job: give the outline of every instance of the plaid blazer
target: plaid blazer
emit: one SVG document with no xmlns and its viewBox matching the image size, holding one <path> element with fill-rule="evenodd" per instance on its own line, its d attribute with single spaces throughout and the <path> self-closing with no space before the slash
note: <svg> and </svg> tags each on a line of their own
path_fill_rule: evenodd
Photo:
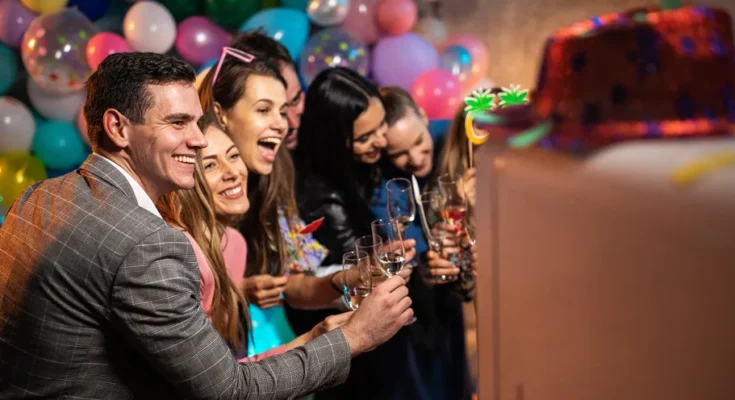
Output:
<svg viewBox="0 0 735 400">
<path fill-rule="evenodd" d="M 291 399 L 344 382 L 350 369 L 350 348 L 340 330 L 335 330 L 299 348 L 257 363 L 238 364 L 201 309 L 199 297 L 199 272 L 193 250 L 185 236 L 137 204 L 132 189 L 122 174 L 98 155 L 91 155 L 78 171 L 32 185 L 13 205 L 0 232 L 0 399 L 52 398 L 87 399 L 171 398 L 218 399 Z"/>
</svg>

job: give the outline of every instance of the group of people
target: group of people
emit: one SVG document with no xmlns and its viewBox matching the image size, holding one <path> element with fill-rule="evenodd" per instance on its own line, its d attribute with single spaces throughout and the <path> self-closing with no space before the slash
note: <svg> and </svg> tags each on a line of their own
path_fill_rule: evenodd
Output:
<svg viewBox="0 0 735 400">
<path fill-rule="evenodd" d="M 371 221 L 389 219 L 385 183 L 392 178 L 415 176 L 426 199 L 438 191 L 437 179 L 444 174 L 462 181 L 469 219 L 474 202 L 474 171 L 469 164 L 461 109 L 441 150 L 433 141 L 426 116 L 406 91 L 395 87 L 379 88 L 352 70 L 337 67 L 320 73 L 304 94 L 290 56 L 283 46 L 258 31 L 236 35 L 197 89 L 193 68 L 173 57 L 150 53 L 110 54 L 88 81 L 84 112 L 93 153 L 77 171 L 32 185 L 12 206 L 0 234 L 0 398 L 66 397 L 85 398 L 175 397 L 198 398 L 299 398 L 313 394 L 318 399 L 470 399 L 472 390 L 465 353 L 462 303 L 473 297 L 472 274 L 462 273 L 456 257 L 464 230 L 447 218 L 431 220 L 431 230 L 441 243 L 427 241 L 419 213 L 402 234 L 407 266 L 397 275 L 376 280 L 373 290 L 355 311 L 345 311 L 343 285 L 355 277 L 342 268 L 343 255 L 355 249 L 357 239 L 372 234 Z M 476 252 L 470 246 L 469 257 L 468 271 L 476 271 Z"/>
</svg>

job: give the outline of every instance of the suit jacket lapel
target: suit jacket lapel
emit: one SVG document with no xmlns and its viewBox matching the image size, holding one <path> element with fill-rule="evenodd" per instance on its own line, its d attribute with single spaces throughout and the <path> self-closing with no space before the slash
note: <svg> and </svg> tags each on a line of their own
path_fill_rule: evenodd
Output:
<svg viewBox="0 0 735 400">
<path fill-rule="evenodd" d="M 119 171 L 107 161 L 101 158 L 102 156 L 95 154 L 91 154 L 79 169 L 88 172 L 101 180 L 102 180 L 122 191 L 126 197 L 136 199 L 132 188 L 123 174 Z"/>
</svg>

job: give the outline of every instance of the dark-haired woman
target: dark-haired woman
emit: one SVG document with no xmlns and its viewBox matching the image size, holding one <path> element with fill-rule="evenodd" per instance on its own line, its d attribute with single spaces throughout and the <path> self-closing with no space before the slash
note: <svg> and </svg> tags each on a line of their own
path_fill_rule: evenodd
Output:
<svg viewBox="0 0 735 400">
<path fill-rule="evenodd" d="M 329 249 L 329 255 L 323 265 L 339 264 L 344 253 L 354 249 L 357 237 L 371 234 L 371 222 L 377 218 L 370 208 L 370 199 L 379 179 L 377 164 L 386 145 L 385 109 L 377 88 L 353 71 L 343 68 L 334 68 L 323 72 L 312 82 L 306 96 L 304 112 L 299 130 L 299 144 L 294 153 L 297 176 L 296 180 L 297 198 L 300 213 L 307 221 L 325 217 L 322 227 L 314 233 L 317 240 Z M 402 330 L 386 344 L 354 360 L 348 381 L 342 386 L 316 395 L 318 399 L 421 399 L 412 379 L 408 357 L 411 331 L 415 324 Z M 288 309 L 291 322 L 297 332 L 305 332 L 326 315 Z M 415 253 L 415 240 L 404 242 Z M 412 275 L 409 285 L 417 278 Z"/>
</svg>

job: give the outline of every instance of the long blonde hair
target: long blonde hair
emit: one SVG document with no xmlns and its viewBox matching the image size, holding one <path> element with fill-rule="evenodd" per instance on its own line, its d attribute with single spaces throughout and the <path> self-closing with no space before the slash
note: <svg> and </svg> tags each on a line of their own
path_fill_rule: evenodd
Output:
<svg viewBox="0 0 735 400">
<path fill-rule="evenodd" d="M 465 113 L 462 107 L 455 114 L 451 123 L 445 139 L 445 142 L 440 155 L 436 176 L 440 176 L 444 174 L 457 174 L 462 175 L 469 165 L 469 152 L 468 139 L 465 132 Z"/>
<path fill-rule="evenodd" d="M 244 339 L 250 327 L 250 322 L 246 300 L 239 289 L 229 276 L 222 251 L 221 242 L 224 226 L 217 221 L 213 196 L 204 177 L 201 154 L 200 150 L 196 156 L 195 171 L 195 186 L 191 189 L 179 190 L 165 196 L 156 204 L 164 219 L 171 224 L 186 230 L 201 248 L 214 276 L 214 292 L 212 306 L 209 316 L 213 326 L 234 352 L 240 352 L 244 344 Z M 200 129 L 205 133 L 207 128 L 217 124 L 212 113 L 207 113 L 200 121 Z M 240 313 L 242 313 L 245 326 L 241 322 Z"/>
</svg>

